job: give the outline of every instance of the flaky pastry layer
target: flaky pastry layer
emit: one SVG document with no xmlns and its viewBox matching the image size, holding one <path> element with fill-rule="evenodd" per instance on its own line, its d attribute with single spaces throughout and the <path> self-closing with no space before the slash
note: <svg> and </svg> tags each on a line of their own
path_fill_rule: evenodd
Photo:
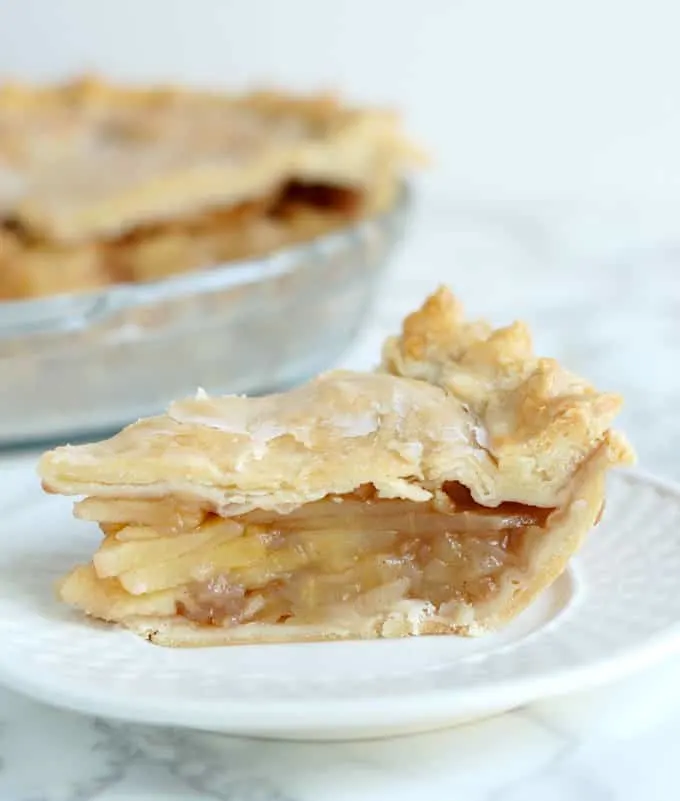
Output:
<svg viewBox="0 0 680 801">
<path fill-rule="evenodd" d="M 558 506 L 564 499 L 570 479 L 588 454 L 605 444 L 612 465 L 628 463 L 633 455 L 625 440 L 608 427 L 621 406 L 620 396 L 600 393 L 550 360 L 534 356 L 527 330 L 519 324 L 493 331 L 482 323 L 464 323 L 460 309 L 448 290 L 441 289 L 404 323 L 403 335 L 386 343 L 382 371 L 374 374 L 334 371 L 290 392 L 258 398 L 200 396 L 173 404 L 165 415 L 139 421 L 104 443 L 56 449 L 43 457 L 39 466 L 46 489 L 67 494 L 157 496 L 169 493 L 213 504 L 220 512 L 238 508 L 283 508 L 309 502 L 330 493 L 345 493 L 371 482 L 383 496 L 425 501 L 434 488 L 447 480 L 463 483 L 481 505 L 493 506 L 507 500 L 545 507 Z"/>
</svg>

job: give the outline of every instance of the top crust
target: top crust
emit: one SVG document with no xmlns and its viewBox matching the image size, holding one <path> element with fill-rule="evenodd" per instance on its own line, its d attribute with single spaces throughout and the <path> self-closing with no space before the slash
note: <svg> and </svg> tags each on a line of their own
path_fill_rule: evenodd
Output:
<svg viewBox="0 0 680 801">
<path fill-rule="evenodd" d="M 400 132 L 398 118 L 387 110 L 350 108 L 331 95 L 300 97 L 274 92 L 257 92 L 239 97 L 170 87 L 124 88 L 89 79 L 58 86 L 34 87 L 15 84 L 0 86 L 0 215 L 10 216 L 32 237 L 59 243 L 83 242 L 97 237 L 118 235 L 139 225 L 266 196 L 290 180 L 329 183 L 361 188 L 378 173 L 398 171 L 401 166 L 418 160 L 419 154 Z"/>
<path fill-rule="evenodd" d="M 137 422 L 103 443 L 58 448 L 43 455 L 38 468 L 46 490 L 68 494 L 119 497 L 172 495 L 199 502 L 225 515 L 256 508 L 285 510 L 330 494 L 347 493 L 371 482 L 382 496 L 426 501 L 444 481 L 457 481 L 467 486 L 478 503 L 492 507 L 506 500 L 546 507 L 557 507 L 568 497 L 571 480 L 585 460 L 602 446 L 610 466 L 631 463 L 634 454 L 622 436 L 608 429 L 622 402 L 617 395 L 601 394 L 551 360 L 534 357 L 527 329 L 521 323 L 494 331 L 485 323 L 465 323 L 460 306 L 448 290 L 441 288 L 417 312 L 406 319 L 401 336 L 386 341 L 381 369 L 374 375 L 337 370 L 293 391 L 261 398 L 199 397 L 172 404 L 167 414 Z"/>
</svg>

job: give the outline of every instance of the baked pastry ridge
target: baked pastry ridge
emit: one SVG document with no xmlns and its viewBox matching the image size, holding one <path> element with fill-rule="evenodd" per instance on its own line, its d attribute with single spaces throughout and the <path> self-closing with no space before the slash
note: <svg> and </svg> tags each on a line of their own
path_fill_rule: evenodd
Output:
<svg viewBox="0 0 680 801">
<path fill-rule="evenodd" d="M 631 462 L 634 454 L 623 436 L 609 428 L 621 404 L 619 396 L 601 393 L 554 362 L 534 356 L 527 328 L 520 323 L 493 331 L 486 323 L 465 321 L 461 307 L 448 290 L 441 288 L 404 322 L 401 334 L 386 341 L 381 365 L 375 373 L 334 371 L 290 392 L 259 398 L 199 396 L 172 404 L 166 414 L 139 421 L 105 442 L 54 449 L 43 456 L 38 467 L 46 491 L 85 497 L 75 506 L 76 517 L 98 522 L 105 537 L 91 564 L 76 568 L 60 585 L 61 598 L 91 615 L 119 623 L 163 645 L 196 645 L 451 633 L 476 635 L 498 628 L 521 611 L 559 575 L 603 511 L 606 471 Z"/>
</svg>

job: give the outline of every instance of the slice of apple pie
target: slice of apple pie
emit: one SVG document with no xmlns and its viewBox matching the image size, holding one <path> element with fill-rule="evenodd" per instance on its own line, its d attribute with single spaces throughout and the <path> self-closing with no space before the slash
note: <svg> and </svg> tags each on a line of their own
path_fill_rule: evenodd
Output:
<svg viewBox="0 0 680 801">
<path fill-rule="evenodd" d="M 154 642 L 169 645 L 201 645 L 342 638 L 369 638 L 441 633 L 478 634 L 498 628 L 521 611 L 556 578 L 602 513 L 607 468 L 632 462 L 632 452 L 623 437 L 608 428 L 621 405 L 619 397 L 598 392 L 551 360 L 535 358 L 527 329 L 520 323 L 495 331 L 482 322 L 465 323 L 459 304 L 442 288 L 405 321 L 401 335 L 386 342 L 381 368 L 373 374 L 335 371 L 288 393 L 257 398 L 200 396 L 173 404 L 167 414 L 137 422 L 106 442 L 55 449 L 42 457 L 40 471 L 46 491 L 85 497 L 74 506 L 77 518 L 97 522 L 105 536 L 91 563 L 78 567 L 60 583 L 60 598 L 97 618 L 120 623 Z"/>
</svg>

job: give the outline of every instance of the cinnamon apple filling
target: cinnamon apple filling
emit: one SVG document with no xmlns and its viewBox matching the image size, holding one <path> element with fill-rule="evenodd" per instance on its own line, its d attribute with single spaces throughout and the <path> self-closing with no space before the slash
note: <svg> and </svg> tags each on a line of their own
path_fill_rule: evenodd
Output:
<svg viewBox="0 0 680 801">
<path fill-rule="evenodd" d="M 227 627 L 250 622 L 269 623 L 322 624 L 356 614 L 364 616 L 387 614 L 400 600 L 428 603 L 448 616 L 488 601 L 506 584 L 529 567 L 524 548 L 529 532 L 541 533 L 551 510 L 509 503 L 490 509 L 474 503 L 463 486 L 448 481 L 426 502 L 379 498 L 371 485 L 346 495 L 334 495 L 300 506 L 285 514 L 256 510 L 226 519 L 205 510 L 159 501 L 87 499 L 76 506 L 78 517 L 98 520 L 106 537 L 90 566 L 77 568 L 61 585 L 62 598 L 90 613 L 111 620 L 150 615 L 178 615 L 198 624 Z"/>
</svg>

